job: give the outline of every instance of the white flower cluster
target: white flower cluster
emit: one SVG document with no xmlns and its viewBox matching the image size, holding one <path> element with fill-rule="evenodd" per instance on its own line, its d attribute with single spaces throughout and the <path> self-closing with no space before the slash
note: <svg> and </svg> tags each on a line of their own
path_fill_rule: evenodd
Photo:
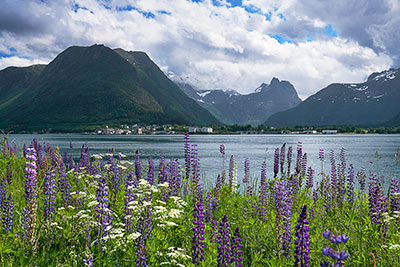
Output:
<svg viewBox="0 0 400 267">
<path fill-rule="evenodd" d="M 178 226 L 178 225 L 174 220 L 181 218 L 184 212 L 183 207 L 187 205 L 187 203 L 177 196 L 173 196 L 169 198 L 174 202 L 171 203 L 173 207 L 168 207 L 167 209 L 167 203 L 163 201 L 159 200 L 155 201 L 160 205 L 154 206 L 153 213 L 153 219 L 158 222 L 157 226 L 161 227 L 165 227 Z"/>
<path fill-rule="evenodd" d="M 179 262 L 184 262 L 192 259 L 190 256 L 185 253 L 184 249 L 180 248 L 170 247 L 168 248 L 168 252 L 164 254 L 169 258 L 169 261 L 165 262 L 161 262 L 160 265 L 185 267 L 187 265 L 185 265 Z M 163 253 L 159 252 L 158 255 L 159 256 L 163 256 Z"/>
</svg>

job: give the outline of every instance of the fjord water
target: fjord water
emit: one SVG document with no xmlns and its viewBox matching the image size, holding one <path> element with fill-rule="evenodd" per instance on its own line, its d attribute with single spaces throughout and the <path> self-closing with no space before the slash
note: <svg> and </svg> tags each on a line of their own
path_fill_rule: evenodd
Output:
<svg viewBox="0 0 400 267">
<path fill-rule="evenodd" d="M 334 149 L 336 162 L 340 163 L 339 156 L 340 150 L 343 146 L 346 150 L 347 166 L 352 163 L 357 171 L 364 165 L 367 171 L 374 171 L 378 176 L 383 175 L 388 178 L 400 178 L 400 163 L 395 163 L 395 155 L 400 147 L 400 135 L 347 135 L 190 135 L 191 144 L 197 144 L 200 161 L 200 169 L 206 186 L 215 182 L 217 174 L 222 170 L 222 164 L 221 155 L 219 149 L 220 144 L 224 144 L 226 152 L 225 169 L 228 169 L 230 155 L 234 155 L 235 160 L 238 164 L 238 182 L 242 180 L 244 173 L 244 158 L 250 158 L 251 176 L 253 180 L 259 179 L 262 161 L 267 159 L 267 171 L 268 177 L 272 176 L 275 148 L 280 147 L 286 142 L 286 147 L 293 146 L 292 170 L 295 164 L 297 143 L 301 141 L 303 145 L 303 152 L 307 153 L 308 159 L 308 165 L 315 169 L 316 173 L 320 173 L 322 167 L 318 157 L 319 149 L 323 148 L 325 152 L 325 161 L 323 167 L 325 172 L 330 172 L 329 152 Z M 73 154 L 75 160 L 79 159 L 81 145 L 87 141 L 91 154 L 98 153 L 104 154 L 112 148 L 132 158 L 137 148 L 143 161 L 151 155 L 157 162 L 161 154 L 167 159 L 172 158 L 178 158 L 182 166 L 184 165 L 183 143 L 184 135 L 145 135 L 141 136 L 109 135 L 82 135 L 68 134 L 22 135 L 14 134 L 8 136 L 9 140 L 17 145 L 18 149 L 22 148 L 24 143 L 29 144 L 35 136 L 41 142 L 46 142 L 53 146 L 59 146 L 62 155 L 66 151 Z M 70 149 L 70 139 L 73 144 L 73 149 Z M 315 177 L 317 181 L 320 176 Z"/>
</svg>

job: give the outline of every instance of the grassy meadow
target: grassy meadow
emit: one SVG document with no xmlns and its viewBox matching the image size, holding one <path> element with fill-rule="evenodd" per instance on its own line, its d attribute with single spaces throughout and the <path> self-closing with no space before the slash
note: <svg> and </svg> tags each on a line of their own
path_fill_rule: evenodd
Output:
<svg viewBox="0 0 400 267">
<path fill-rule="evenodd" d="M 91 154 L 87 144 L 82 146 L 80 159 L 75 159 L 68 152 L 62 153 L 56 148 L 36 140 L 17 150 L 6 138 L 2 140 L 0 159 L 0 203 L 1 207 L 0 258 L 1 266 L 400 266 L 400 191 L 398 177 L 383 177 L 378 173 L 372 173 L 365 169 L 355 170 L 344 151 L 320 151 L 320 166 L 308 166 L 306 153 L 300 142 L 295 148 L 284 146 L 276 149 L 273 162 L 265 162 L 256 170 L 250 170 L 248 161 L 236 163 L 234 155 L 226 155 L 223 143 L 220 148 L 221 171 L 219 177 L 208 177 L 214 186 L 206 187 L 201 175 L 201 160 L 197 154 L 197 146 L 191 143 L 187 134 L 181 144 L 186 160 L 160 158 L 155 165 L 152 158 L 141 159 L 139 150 L 132 159 L 112 149 L 101 154 Z M 237 164 L 244 164 L 246 173 L 237 173 Z M 266 168 L 273 169 L 273 177 L 266 177 Z"/>
</svg>

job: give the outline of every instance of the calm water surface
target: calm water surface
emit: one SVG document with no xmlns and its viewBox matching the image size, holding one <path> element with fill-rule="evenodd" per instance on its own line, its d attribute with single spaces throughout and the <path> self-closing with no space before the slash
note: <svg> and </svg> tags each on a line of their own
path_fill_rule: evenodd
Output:
<svg viewBox="0 0 400 267">
<path fill-rule="evenodd" d="M 272 175 L 274 150 L 286 142 L 286 147 L 293 146 L 294 153 L 292 167 L 295 163 L 296 145 L 300 140 L 303 144 L 303 150 L 308 156 L 308 165 L 313 167 L 319 173 L 322 167 L 318 157 L 319 149 L 323 148 L 325 152 L 324 170 L 329 171 L 330 165 L 329 160 L 329 150 L 335 150 L 336 162 L 339 162 L 339 154 L 342 147 L 346 148 L 346 154 L 347 164 L 352 163 L 356 168 L 356 172 L 363 166 L 370 170 L 387 177 L 400 177 L 400 164 L 395 164 L 395 154 L 400 146 L 400 135 L 193 135 L 190 142 L 198 145 L 202 176 L 206 183 L 214 182 L 222 167 L 222 162 L 219 147 L 220 143 L 225 145 L 227 157 L 225 163 L 227 169 L 230 155 L 234 155 L 235 160 L 238 164 L 238 180 L 242 180 L 244 169 L 244 159 L 249 157 L 251 164 L 251 175 L 253 179 L 259 179 L 262 161 L 267 159 L 268 175 Z M 75 158 L 79 158 L 81 147 L 87 140 L 91 153 L 104 153 L 113 148 L 117 151 L 132 156 L 135 150 L 139 149 L 142 160 L 152 156 L 157 160 L 161 154 L 168 158 L 178 158 L 184 165 L 183 142 L 183 135 L 129 136 L 108 135 L 104 136 L 61 134 L 31 135 L 8 135 L 10 141 L 16 144 L 21 149 L 24 143 L 29 144 L 35 135 L 39 141 L 44 141 L 60 148 L 61 152 L 67 151 L 72 152 Z M 68 147 L 71 139 L 74 146 L 72 150 Z"/>
</svg>

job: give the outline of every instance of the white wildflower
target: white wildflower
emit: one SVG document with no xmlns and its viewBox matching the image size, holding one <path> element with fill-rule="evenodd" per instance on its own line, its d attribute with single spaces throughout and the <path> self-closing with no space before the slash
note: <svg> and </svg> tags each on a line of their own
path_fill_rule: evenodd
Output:
<svg viewBox="0 0 400 267">
<path fill-rule="evenodd" d="M 86 205 L 89 207 L 95 206 L 99 204 L 99 202 L 95 200 L 90 202 Z"/>
<path fill-rule="evenodd" d="M 133 233 L 127 236 L 128 239 L 131 240 L 135 240 L 141 236 L 141 234 L 137 232 L 136 232 L 134 233 Z"/>
<path fill-rule="evenodd" d="M 174 222 L 167 221 L 166 223 L 165 221 L 166 225 L 166 226 L 170 226 L 170 227 L 174 226 L 178 226 L 179 225 Z"/>
<path fill-rule="evenodd" d="M 164 183 L 157 185 L 160 187 L 164 188 L 168 188 L 169 187 L 169 183 L 168 182 L 164 182 Z"/>
</svg>

